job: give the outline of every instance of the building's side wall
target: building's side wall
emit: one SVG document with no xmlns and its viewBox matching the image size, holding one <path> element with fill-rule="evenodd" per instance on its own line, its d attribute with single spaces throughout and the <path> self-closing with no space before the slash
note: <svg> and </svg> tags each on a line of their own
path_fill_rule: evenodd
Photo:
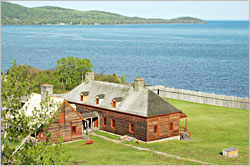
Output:
<svg viewBox="0 0 250 166">
<path fill-rule="evenodd" d="M 96 111 L 99 113 L 100 117 L 100 129 L 105 131 L 121 135 L 128 135 L 139 139 L 140 140 L 146 141 L 147 137 L 147 133 L 146 128 L 147 130 L 146 118 L 135 116 L 117 112 L 96 108 L 91 107 L 78 104 L 76 104 L 77 108 L 77 111 L 81 112 L 86 111 Z M 129 130 L 129 123 L 133 123 L 134 125 L 134 133 L 131 133 Z M 115 121 L 116 127 L 114 128 L 111 127 L 111 119 L 114 119 Z M 103 124 L 103 117 L 107 118 L 106 119 L 107 124 L 105 127 Z"/>
<path fill-rule="evenodd" d="M 180 113 L 174 113 L 176 114 L 172 114 L 155 117 L 150 118 L 150 116 L 147 120 L 147 141 L 151 141 L 156 140 L 161 138 L 165 138 L 179 135 L 180 123 Z M 173 130 L 171 131 L 170 129 L 170 125 L 171 121 L 173 124 Z M 154 126 L 158 126 L 157 129 L 158 130 L 155 134 L 154 127 Z"/>
<path fill-rule="evenodd" d="M 80 139 L 82 138 L 82 121 L 81 119 L 73 109 L 67 102 L 64 102 L 62 106 L 60 108 L 55 114 L 53 118 L 53 122 L 49 125 L 47 132 L 50 133 L 51 133 L 51 141 L 53 142 L 57 142 L 58 140 L 58 138 L 63 137 L 64 141 L 65 142 Z M 44 133 L 38 134 L 40 140 L 42 141 L 46 141 L 46 132 L 42 132 Z M 76 126 L 76 134 L 72 134 L 72 126 Z M 64 118 L 64 123 L 61 123 L 60 125 L 60 119 L 63 118 Z M 60 117 L 59 114 L 63 114 L 65 115 Z M 42 137 L 41 138 L 41 134 L 44 136 Z"/>
</svg>

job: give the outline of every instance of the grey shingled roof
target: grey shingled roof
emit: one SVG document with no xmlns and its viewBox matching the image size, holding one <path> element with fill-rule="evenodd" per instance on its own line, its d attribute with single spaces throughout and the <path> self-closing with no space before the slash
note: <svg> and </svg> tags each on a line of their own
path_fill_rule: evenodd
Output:
<svg viewBox="0 0 250 166">
<path fill-rule="evenodd" d="M 165 114 L 181 111 L 176 108 L 166 101 L 149 89 L 145 87 L 138 90 L 134 90 L 133 86 L 124 85 L 120 84 L 100 81 L 92 81 L 88 83 L 84 82 L 65 95 L 64 98 L 68 101 L 81 104 L 85 104 L 107 109 L 111 110 L 115 110 L 121 112 L 147 117 Z M 117 108 L 112 108 L 112 99 L 119 97 L 121 101 Z M 95 97 L 100 94 L 104 94 L 105 96 L 102 102 L 98 106 L 96 103 L 96 99 Z M 85 91 L 89 91 L 89 94 L 85 101 L 80 101 L 80 93 Z"/>
<path fill-rule="evenodd" d="M 153 92 L 154 91 L 148 90 L 148 116 L 154 116 L 162 114 L 171 113 L 181 111 L 179 110 L 162 98 L 158 95 Z M 155 111 L 156 110 L 158 111 Z"/>
<path fill-rule="evenodd" d="M 96 111 L 92 112 L 83 112 L 81 115 L 83 119 L 91 118 L 99 116 L 98 112 Z"/>
</svg>

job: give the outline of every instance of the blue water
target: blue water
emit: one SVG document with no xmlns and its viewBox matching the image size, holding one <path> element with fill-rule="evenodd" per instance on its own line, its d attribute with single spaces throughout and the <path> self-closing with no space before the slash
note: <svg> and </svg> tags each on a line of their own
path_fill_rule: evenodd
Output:
<svg viewBox="0 0 250 166">
<path fill-rule="evenodd" d="M 93 66 L 93 71 L 99 73 L 111 74 L 114 72 L 119 76 L 124 74 L 127 82 L 133 82 L 134 77 L 141 77 L 145 79 L 146 84 L 155 85 L 163 85 L 171 87 L 220 94 L 247 97 L 249 93 L 249 21 L 208 21 L 208 24 L 162 24 L 140 25 L 114 25 L 82 26 L 55 26 L 51 25 L 35 26 L 2 26 L 2 53 L 1 70 L 5 73 L 15 58 L 17 59 L 17 63 L 29 65 L 42 69 L 48 69 L 55 68 L 56 61 L 62 57 L 72 56 L 90 59 Z"/>
</svg>

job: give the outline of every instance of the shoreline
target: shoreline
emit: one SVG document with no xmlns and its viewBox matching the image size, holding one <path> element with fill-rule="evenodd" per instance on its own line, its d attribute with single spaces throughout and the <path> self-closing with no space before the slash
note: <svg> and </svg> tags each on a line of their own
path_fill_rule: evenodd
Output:
<svg viewBox="0 0 250 166">
<path fill-rule="evenodd" d="M 105 25 L 103 26 L 112 25 L 110 26 L 115 25 L 149 25 L 158 24 L 156 25 L 161 24 L 208 24 L 208 22 L 204 23 L 139 23 L 123 24 L 1 24 L 4 26 L 12 26 L 25 25 L 23 26 L 35 25 L 39 26 L 44 25 L 52 25 L 67 26 L 100 26 Z"/>
</svg>

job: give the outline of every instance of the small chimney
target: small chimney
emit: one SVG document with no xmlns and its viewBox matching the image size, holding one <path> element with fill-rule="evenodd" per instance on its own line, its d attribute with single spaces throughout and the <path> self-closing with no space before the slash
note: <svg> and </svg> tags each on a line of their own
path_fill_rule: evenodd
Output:
<svg viewBox="0 0 250 166">
<path fill-rule="evenodd" d="M 86 72 L 85 77 L 85 82 L 88 83 L 94 80 L 94 72 Z"/>
<path fill-rule="evenodd" d="M 41 88 L 41 102 L 44 102 L 46 99 L 47 92 L 48 92 L 48 96 L 52 96 L 53 94 L 53 85 L 48 84 L 45 84 L 40 86 Z"/>
<path fill-rule="evenodd" d="M 134 81 L 134 90 L 138 90 L 143 88 L 144 86 L 144 79 L 140 78 L 135 78 Z"/>
</svg>

